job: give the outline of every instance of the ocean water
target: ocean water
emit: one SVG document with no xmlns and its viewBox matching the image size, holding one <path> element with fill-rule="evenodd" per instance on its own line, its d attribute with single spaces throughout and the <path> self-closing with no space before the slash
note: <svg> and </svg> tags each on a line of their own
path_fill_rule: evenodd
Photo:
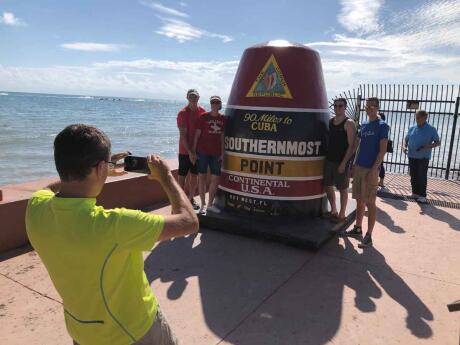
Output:
<svg viewBox="0 0 460 345">
<path fill-rule="evenodd" d="M 184 102 L 133 98 L 120 98 L 89 96 L 17 93 L 0 91 L 0 185 L 16 183 L 57 176 L 53 158 L 53 138 L 66 126 L 73 123 L 83 123 L 93 125 L 103 130 L 111 139 L 113 152 L 130 150 L 134 155 L 144 155 L 155 153 L 169 159 L 177 157 L 178 148 L 178 132 L 176 124 L 176 113 L 184 106 Z M 394 114 L 386 111 L 387 121 L 391 128 L 390 136 L 394 141 L 395 153 L 386 155 L 385 159 L 387 170 L 399 173 L 407 173 L 407 156 L 401 152 L 401 146 L 408 128 L 415 124 L 413 114 Z M 434 150 L 430 165 L 445 168 L 453 129 L 453 116 L 431 116 L 430 121 L 438 130 L 441 140 L 441 147 Z M 460 120 L 455 131 L 457 135 L 454 142 L 451 168 L 455 169 L 454 178 L 460 178 Z M 444 177 L 444 169 L 429 169 L 430 177 Z M 366 116 L 362 114 L 361 120 L 367 120 Z"/>
<path fill-rule="evenodd" d="M 173 158 L 177 156 L 178 148 L 178 132 L 176 124 L 176 113 L 184 106 L 184 102 L 146 99 L 62 95 L 0 92 L 0 185 L 9 184 L 56 176 L 53 155 L 53 142 L 55 137 L 65 126 L 75 123 L 82 123 L 95 126 L 103 130 L 112 140 L 112 152 L 129 151 L 136 155 L 146 155 L 150 153 L 156 153 L 166 158 Z"/>
</svg>

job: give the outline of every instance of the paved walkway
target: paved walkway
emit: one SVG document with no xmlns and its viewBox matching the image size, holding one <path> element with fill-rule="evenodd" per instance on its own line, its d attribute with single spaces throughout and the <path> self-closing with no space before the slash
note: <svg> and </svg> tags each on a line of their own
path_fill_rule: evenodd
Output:
<svg viewBox="0 0 460 345">
<path fill-rule="evenodd" d="M 460 298 L 459 240 L 460 232 L 460 210 L 391 199 L 378 199 L 378 221 L 374 237 L 374 248 L 359 250 L 355 239 L 334 238 L 317 253 L 294 249 L 280 244 L 260 241 L 206 230 L 197 235 L 161 243 L 151 252 L 145 253 L 145 264 L 148 277 L 165 313 L 182 344 L 235 344 L 239 345 L 320 344 L 458 344 L 459 336 L 460 313 L 449 313 L 445 305 Z M 28 252 L 0 261 L 0 344 L 17 345 L 53 345 L 72 344 L 65 330 L 60 300 L 35 252 Z M 167 207 L 156 212 L 168 212 Z"/>
<path fill-rule="evenodd" d="M 429 203 L 436 206 L 442 206 L 456 208 L 460 208 L 460 181 L 446 180 L 445 179 L 429 178 L 428 180 L 427 197 Z M 380 190 L 379 195 L 386 197 L 398 197 L 409 202 L 409 198 L 412 193 L 409 175 L 387 173 L 385 179 L 385 184 L 386 188 Z"/>
</svg>

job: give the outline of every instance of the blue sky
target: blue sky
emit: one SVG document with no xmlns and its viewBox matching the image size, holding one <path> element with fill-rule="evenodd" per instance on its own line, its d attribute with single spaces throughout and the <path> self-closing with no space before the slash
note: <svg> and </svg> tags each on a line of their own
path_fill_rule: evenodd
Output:
<svg viewBox="0 0 460 345">
<path fill-rule="evenodd" d="M 402 1 L 387 0 L 253 1 L 186 0 L 182 1 L 98 1 L 21 1 L 0 0 L 0 90 L 179 99 L 183 99 L 185 90 L 191 87 L 198 88 L 203 96 L 218 93 L 225 99 L 228 95 L 238 63 L 244 49 L 258 43 L 275 39 L 284 39 L 308 45 L 320 51 L 329 96 L 353 88 L 364 82 L 405 83 L 460 83 L 460 0 Z"/>
</svg>

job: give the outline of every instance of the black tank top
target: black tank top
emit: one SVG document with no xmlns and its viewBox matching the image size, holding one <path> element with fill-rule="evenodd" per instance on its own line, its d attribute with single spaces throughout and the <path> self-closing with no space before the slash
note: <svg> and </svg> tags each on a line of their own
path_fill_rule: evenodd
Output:
<svg viewBox="0 0 460 345">
<path fill-rule="evenodd" d="M 343 121 L 337 125 L 334 124 L 334 117 L 329 122 L 329 140 L 328 151 L 326 157 L 327 161 L 333 162 L 340 163 L 343 159 L 348 148 L 348 144 L 347 133 L 344 126 L 349 117 L 345 117 Z"/>
</svg>

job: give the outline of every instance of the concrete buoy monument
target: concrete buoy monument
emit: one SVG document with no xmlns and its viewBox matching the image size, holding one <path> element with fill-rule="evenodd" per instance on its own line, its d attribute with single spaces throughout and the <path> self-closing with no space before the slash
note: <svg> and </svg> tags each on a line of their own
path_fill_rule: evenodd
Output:
<svg viewBox="0 0 460 345">
<path fill-rule="evenodd" d="M 333 224 L 321 217 L 327 210 L 327 202 L 323 185 L 323 165 L 327 146 L 328 124 L 330 116 L 319 54 L 306 46 L 285 41 L 272 41 L 245 49 L 238 68 L 227 104 L 225 114 L 227 118 L 224 145 L 225 152 L 219 189 L 216 195 L 215 202 L 221 213 L 208 213 L 199 217 L 201 224 L 208 228 L 250 236 L 272 239 L 302 247 L 317 248 L 334 234 Z M 351 220 L 351 206 L 347 219 Z"/>
</svg>

